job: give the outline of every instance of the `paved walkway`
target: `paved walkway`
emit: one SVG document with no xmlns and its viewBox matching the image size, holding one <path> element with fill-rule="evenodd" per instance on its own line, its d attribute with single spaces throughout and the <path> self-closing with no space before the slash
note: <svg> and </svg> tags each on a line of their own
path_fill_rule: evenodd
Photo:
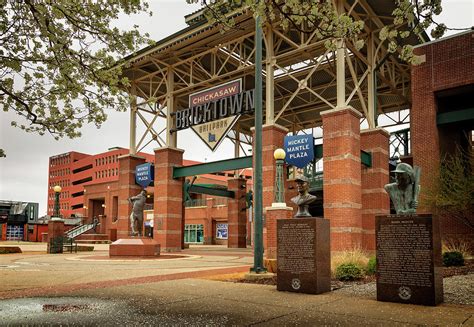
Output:
<svg viewBox="0 0 474 327">
<path fill-rule="evenodd" d="M 221 247 L 192 247 L 168 259 L 140 260 L 108 260 L 106 248 L 89 253 L 48 255 L 44 250 L 26 250 L 29 245 L 25 245 L 25 254 L 0 255 L 0 325 L 69 324 L 94 325 L 153 325 L 174 326 L 189 325 L 193 326 L 216 325 L 267 325 L 272 326 L 289 325 L 312 326 L 316 325 L 369 326 L 407 326 L 411 325 L 474 326 L 474 307 L 444 304 L 436 307 L 427 307 L 378 302 L 374 300 L 346 296 L 332 292 L 320 295 L 312 295 L 278 292 L 274 286 L 217 281 L 211 276 L 248 271 L 253 262 L 250 249 L 228 249 Z"/>
</svg>

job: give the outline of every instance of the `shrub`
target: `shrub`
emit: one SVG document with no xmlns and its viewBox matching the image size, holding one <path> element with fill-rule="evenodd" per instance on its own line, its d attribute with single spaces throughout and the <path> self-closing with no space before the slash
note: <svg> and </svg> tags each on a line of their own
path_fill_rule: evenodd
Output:
<svg viewBox="0 0 474 327">
<path fill-rule="evenodd" d="M 374 275 L 376 272 L 376 257 L 371 257 L 368 262 L 367 265 L 366 270 L 366 274 L 369 275 Z"/>
<path fill-rule="evenodd" d="M 0 249 L 0 254 L 5 254 L 18 253 L 22 253 L 20 247 L 14 246 L 1 246 Z"/>
<path fill-rule="evenodd" d="M 464 258 L 468 258 L 471 256 L 472 250 L 469 243 L 467 241 L 460 239 L 445 239 L 443 242 L 442 248 L 442 252 L 459 252 L 462 254 Z"/>
<path fill-rule="evenodd" d="M 364 274 L 363 273 L 363 269 L 359 266 L 355 264 L 351 263 L 346 263 L 338 266 L 336 269 L 335 275 L 336 279 L 343 281 L 350 281 L 357 280 L 363 278 Z"/>
<path fill-rule="evenodd" d="M 463 266 L 464 264 L 464 258 L 462 254 L 462 253 L 455 251 L 451 252 L 447 252 L 443 253 L 443 265 L 447 267 L 454 266 Z"/>
<path fill-rule="evenodd" d="M 339 252 L 333 254 L 331 258 L 331 268 L 332 276 L 336 276 L 336 268 L 343 264 L 353 264 L 360 267 L 364 267 L 367 265 L 369 258 L 365 251 L 358 247 L 354 247 L 354 248 Z"/>
</svg>

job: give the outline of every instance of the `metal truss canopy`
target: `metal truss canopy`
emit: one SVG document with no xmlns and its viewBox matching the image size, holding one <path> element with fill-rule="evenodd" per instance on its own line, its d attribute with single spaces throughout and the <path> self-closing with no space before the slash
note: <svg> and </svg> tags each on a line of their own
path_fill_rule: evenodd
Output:
<svg viewBox="0 0 474 327">
<path fill-rule="evenodd" d="M 336 6 L 357 20 L 363 20 L 365 25 L 362 37 L 366 40 L 364 48 L 358 50 L 346 39 L 335 52 L 325 49 L 324 40 L 316 39 L 316 33 L 308 34 L 290 28 L 286 31 L 276 24 L 264 26 L 263 74 L 264 88 L 264 123 L 284 126 L 292 132 L 322 125 L 320 112 L 343 105 L 352 107 L 361 112 L 371 128 L 375 127 L 377 115 L 410 107 L 410 66 L 398 60 L 398 55 L 389 53 L 384 42 L 377 37 L 380 29 L 394 22 L 391 14 L 397 3 L 391 0 L 333 0 Z M 244 90 L 254 88 L 255 54 L 255 22 L 251 14 L 240 14 L 235 16 L 236 27 L 222 34 L 220 27 L 200 20 L 192 25 L 123 60 L 129 65 L 123 68 L 123 75 L 129 78 L 132 86 L 128 91 L 137 99 L 131 109 L 131 146 L 137 150 L 151 142 L 156 142 L 160 146 L 176 146 L 176 133 L 171 132 L 175 128 L 172 113 L 188 107 L 189 94 L 238 78 L 242 78 Z M 240 137 L 250 137 L 254 121 L 253 116 L 242 115 L 232 131 Z M 142 136 L 137 137 L 137 122 L 143 122 Z M 407 38 L 406 42 L 412 44 L 420 43 L 417 38 Z"/>
</svg>

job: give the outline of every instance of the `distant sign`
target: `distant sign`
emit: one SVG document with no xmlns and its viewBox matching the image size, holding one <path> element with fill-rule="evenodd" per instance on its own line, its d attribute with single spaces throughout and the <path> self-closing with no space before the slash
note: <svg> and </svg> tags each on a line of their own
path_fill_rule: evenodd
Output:
<svg viewBox="0 0 474 327">
<path fill-rule="evenodd" d="M 218 223 L 216 227 L 216 238 L 219 239 L 228 239 L 228 224 L 224 223 Z"/>
<path fill-rule="evenodd" d="M 136 166 L 135 175 L 135 179 L 136 183 L 144 188 L 148 186 L 153 182 L 154 178 L 154 166 L 150 163 L 147 163 Z"/>
<path fill-rule="evenodd" d="M 284 140 L 284 144 L 286 155 L 285 161 L 289 164 L 295 166 L 299 168 L 303 168 L 311 162 L 314 158 L 314 144 L 312 135 L 297 135 L 293 136 L 286 136 Z"/>
</svg>

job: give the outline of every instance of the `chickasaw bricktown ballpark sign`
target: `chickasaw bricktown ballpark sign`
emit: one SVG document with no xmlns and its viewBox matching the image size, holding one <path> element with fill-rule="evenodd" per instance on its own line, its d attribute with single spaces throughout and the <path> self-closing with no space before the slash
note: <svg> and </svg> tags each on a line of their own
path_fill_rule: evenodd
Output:
<svg viewBox="0 0 474 327">
<path fill-rule="evenodd" d="M 254 89 L 243 91 L 241 89 L 242 80 L 238 79 L 215 87 L 191 94 L 189 97 L 189 108 L 178 111 L 175 113 L 176 131 L 182 130 L 191 127 L 194 131 L 206 144 L 213 152 L 216 149 L 227 134 L 242 114 L 253 113 L 255 108 L 254 97 Z"/>
<path fill-rule="evenodd" d="M 284 140 L 284 147 L 286 154 L 285 160 L 289 164 L 295 166 L 299 168 L 303 168 L 311 162 L 314 158 L 314 144 L 312 135 L 296 135 L 292 136 L 286 136 Z"/>
</svg>

